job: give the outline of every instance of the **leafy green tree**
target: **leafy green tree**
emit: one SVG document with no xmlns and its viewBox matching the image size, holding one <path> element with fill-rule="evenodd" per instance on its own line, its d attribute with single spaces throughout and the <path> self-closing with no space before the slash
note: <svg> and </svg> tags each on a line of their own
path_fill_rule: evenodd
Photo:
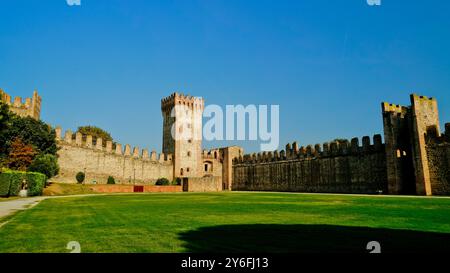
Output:
<svg viewBox="0 0 450 273">
<path fill-rule="evenodd" d="M 6 143 L 7 138 L 6 137 L 6 132 L 10 125 L 10 122 L 12 114 L 9 110 L 9 109 L 8 105 L 0 101 L 0 167 L 3 167 L 6 163 L 7 154 Z"/>
<path fill-rule="evenodd" d="M 7 154 L 11 148 L 12 140 L 19 138 L 26 144 L 33 146 L 37 154 L 49 154 L 56 155 L 57 151 L 56 136 L 55 130 L 48 125 L 41 121 L 36 120 L 30 117 L 22 117 L 12 114 L 9 126 L 5 129 L 0 142 L 2 144 L 0 148 L 0 153 Z"/>
<path fill-rule="evenodd" d="M 78 128 L 77 133 L 81 133 L 83 135 L 91 135 L 95 141 L 97 138 L 101 138 L 103 142 L 104 147 L 105 146 L 107 141 L 113 141 L 113 139 L 109 132 L 106 131 L 98 127 L 94 126 L 82 126 Z"/>
<path fill-rule="evenodd" d="M 47 179 L 51 178 L 58 174 L 59 170 L 59 166 L 57 161 L 57 157 L 54 155 L 48 154 L 44 154 L 46 155 L 39 155 L 36 157 L 28 168 L 28 171 L 41 173 L 45 175 L 46 175 Z"/>
<path fill-rule="evenodd" d="M 0 102 L 0 134 L 3 133 L 5 129 L 9 127 L 11 116 L 12 115 L 10 111 L 9 110 L 9 106 L 1 101 Z"/>
</svg>

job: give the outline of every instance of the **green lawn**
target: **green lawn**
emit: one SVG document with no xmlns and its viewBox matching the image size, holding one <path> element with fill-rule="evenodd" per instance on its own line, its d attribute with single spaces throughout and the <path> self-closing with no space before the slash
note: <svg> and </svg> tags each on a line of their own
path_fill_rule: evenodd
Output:
<svg viewBox="0 0 450 273">
<path fill-rule="evenodd" d="M 370 241 L 380 241 L 383 252 L 406 251 L 450 251 L 450 198 L 418 198 L 396 197 L 292 194 L 278 193 L 235 193 L 194 193 L 121 195 L 59 198 L 46 200 L 34 208 L 19 213 L 0 229 L 0 252 L 68 252 L 65 247 L 69 241 L 79 241 L 82 252 L 268 252 L 317 252 L 352 251 L 366 252 L 366 244 Z"/>
</svg>

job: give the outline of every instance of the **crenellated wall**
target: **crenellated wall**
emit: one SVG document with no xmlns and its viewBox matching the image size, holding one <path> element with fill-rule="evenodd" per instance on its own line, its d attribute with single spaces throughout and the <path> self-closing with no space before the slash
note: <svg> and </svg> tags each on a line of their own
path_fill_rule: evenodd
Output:
<svg viewBox="0 0 450 273">
<path fill-rule="evenodd" d="M 41 106 L 41 97 L 39 96 L 37 91 L 33 91 L 33 96 L 30 98 L 26 98 L 24 103 L 22 97 L 15 97 L 13 101 L 11 96 L 1 89 L 0 90 L 0 100 L 10 106 L 10 111 L 22 117 L 31 117 L 37 120 L 41 119 L 40 118 Z"/>
<path fill-rule="evenodd" d="M 272 191 L 315 192 L 340 193 L 370 193 L 387 192 L 387 177 L 385 148 L 380 135 L 375 135 L 372 144 L 369 137 L 363 137 L 361 146 L 357 137 L 348 142 L 334 142 L 304 147 L 298 147 L 297 143 L 289 144 L 284 151 L 266 152 L 242 156 L 233 161 L 233 190 Z"/>
<path fill-rule="evenodd" d="M 442 136 L 436 135 L 437 131 L 432 128 L 431 127 L 426 136 L 426 152 L 429 165 L 429 173 L 432 192 L 433 195 L 450 195 L 450 122 L 445 125 L 446 132 Z"/>
<path fill-rule="evenodd" d="M 84 136 L 79 133 L 73 134 L 69 129 L 62 138 L 62 132 L 61 128 L 56 128 L 56 134 L 60 150 L 58 150 L 60 170 L 60 174 L 52 180 L 67 183 L 76 183 L 75 175 L 79 172 L 85 172 L 86 176 L 86 182 L 91 184 L 94 180 L 99 184 L 106 184 L 108 176 L 113 176 L 117 183 L 125 184 L 129 183 L 152 184 L 159 178 L 163 177 L 171 180 L 173 177 L 173 168 L 172 155 L 159 154 L 158 156 L 153 150 L 150 154 L 147 149 L 141 150 L 137 147 L 133 148 L 129 145 L 116 144 L 109 141 L 104 146 L 101 138 L 96 139 L 89 135 Z"/>
</svg>

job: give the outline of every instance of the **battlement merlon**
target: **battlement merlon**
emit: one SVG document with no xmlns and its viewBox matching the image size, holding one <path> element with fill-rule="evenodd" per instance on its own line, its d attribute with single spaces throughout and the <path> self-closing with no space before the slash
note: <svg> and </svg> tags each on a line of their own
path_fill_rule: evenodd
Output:
<svg viewBox="0 0 450 273">
<path fill-rule="evenodd" d="M 33 92 L 33 96 L 30 98 L 26 98 L 24 103 L 22 97 L 16 96 L 12 102 L 12 97 L 8 94 L 2 89 L 0 89 L 0 100 L 10 106 L 10 110 L 16 114 L 20 116 L 29 116 L 37 120 L 41 119 L 40 118 L 41 104 L 42 99 L 41 98 L 36 90 Z"/>
<path fill-rule="evenodd" d="M 188 95 L 185 95 L 181 93 L 175 92 L 169 96 L 162 99 L 161 102 L 161 108 L 162 112 L 164 112 L 171 111 L 174 106 L 177 105 L 185 105 L 193 109 L 197 109 L 203 111 L 204 107 L 204 99 L 200 97 L 196 97 Z"/>
<path fill-rule="evenodd" d="M 202 158 L 205 159 L 222 159 L 222 154 L 220 150 L 221 149 L 212 149 L 210 150 L 203 150 L 202 153 Z"/>
<path fill-rule="evenodd" d="M 252 163 L 291 160 L 307 159 L 329 157 L 334 157 L 366 154 L 379 153 L 384 151 L 384 146 L 381 135 L 377 134 L 373 136 L 371 143 L 371 138 L 367 136 L 362 137 L 362 145 L 360 145 L 359 138 L 354 138 L 350 141 L 343 141 L 339 142 L 335 141 L 312 145 L 303 146 L 299 148 L 297 142 L 286 144 L 286 150 L 269 152 L 262 152 L 244 155 L 238 157 L 233 161 L 236 163 Z"/>
<path fill-rule="evenodd" d="M 386 102 L 382 102 L 382 110 L 383 114 L 386 113 L 406 113 L 409 109 L 409 107 L 396 104 L 394 104 Z"/>
<path fill-rule="evenodd" d="M 90 135 L 83 135 L 80 133 L 76 133 L 74 139 L 74 133 L 70 130 L 66 130 L 63 138 L 62 127 L 58 126 L 55 129 L 56 139 L 58 143 L 64 145 L 76 146 L 82 148 L 94 150 L 110 154 L 114 154 L 118 156 L 128 157 L 138 159 L 157 162 L 162 163 L 172 163 L 172 154 L 166 154 L 162 153 L 157 156 L 156 152 L 152 151 L 151 156 L 149 154 L 148 149 L 142 149 L 141 151 L 139 147 L 132 147 L 128 144 L 124 145 L 110 141 L 106 141 L 106 147 L 103 146 L 104 141 L 100 138 L 95 138 Z"/>
</svg>

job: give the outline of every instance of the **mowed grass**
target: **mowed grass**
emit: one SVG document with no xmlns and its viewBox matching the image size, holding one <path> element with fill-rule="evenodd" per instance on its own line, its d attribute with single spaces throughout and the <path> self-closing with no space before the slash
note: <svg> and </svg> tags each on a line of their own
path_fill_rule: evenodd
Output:
<svg viewBox="0 0 450 273">
<path fill-rule="evenodd" d="M 154 252 L 159 253 L 188 252 L 366 252 L 366 243 L 373 240 L 379 241 L 384 251 L 446 251 L 450 241 L 450 198 L 423 198 L 275 193 L 257 193 L 227 192 L 216 193 L 139 194 L 58 198 L 45 200 L 35 207 L 18 213 L 0 228 L 0 252 L 70 252 L 66 248 L 67 242 L 76 241 L 80 243 L 82 252 Z"/>
</svg>

